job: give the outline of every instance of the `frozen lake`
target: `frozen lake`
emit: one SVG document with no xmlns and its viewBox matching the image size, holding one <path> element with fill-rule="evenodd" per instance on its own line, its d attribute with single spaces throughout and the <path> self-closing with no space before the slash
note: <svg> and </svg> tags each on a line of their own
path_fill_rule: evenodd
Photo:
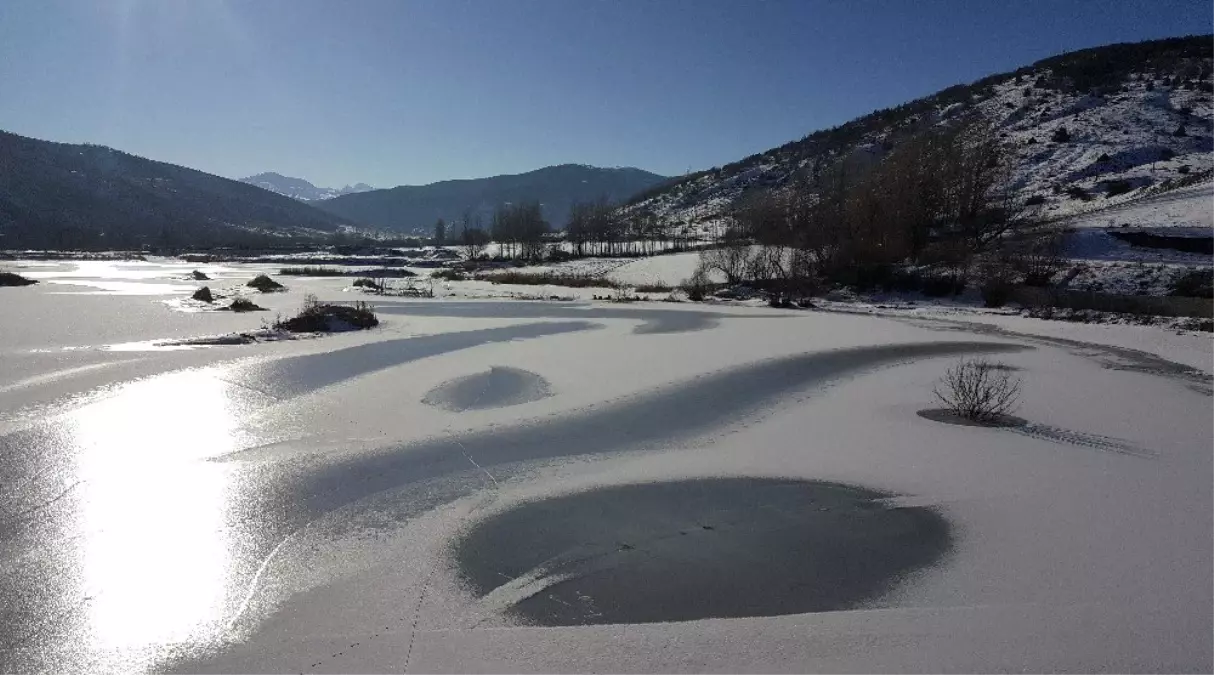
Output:
<svg viewBox="0 0 1214 675">
<path fill-rule="evenodd" d="M 212 312 L 182 301 L 199 285 L 179 261 L 19 264 L 39 285 L 0 290 L 0 529 L 0 671 L 362 672 L 989 671 L 1208 671 L 1212 661 L 1212 473 L 1211 340 L 1148 327 L 1063 325 L 1008 316 L 983 324 L 706 304 L 401 299 L 354 294 L 347 278 L 284 278 L 286 293 L 252 294 L 267 313 Z M 1024 381 L 1020 428 L 949 425 L 919 412 L 938 407 L 931 387 L 956 359 L 978 355 L 1006 363 Z M 368 299 L 383 323 L 376 329 L 301 340 L 167 349 L 155 342 L 251 330 L 298 307 L 307 292 L 326 300 Z M 211 289 L 231 295 L 261 269 L 239 264 L 204 267 Z"/>
</svg>

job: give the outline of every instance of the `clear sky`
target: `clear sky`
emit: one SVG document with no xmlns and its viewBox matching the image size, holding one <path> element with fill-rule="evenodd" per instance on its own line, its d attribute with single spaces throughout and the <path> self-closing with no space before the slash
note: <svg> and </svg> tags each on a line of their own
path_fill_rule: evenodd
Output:
<svg viewBox="0 0 1214 675">
<path fill-rule="evenodd" d="M 0 0 L 0 129 L 49 140 L 97 143 L 233 178 L 270 170 L 332 187 L 361 181 L 380 187 L 523 171 L 559 163 L 634 166 L 669 175 L 726 163 L 872 111 L 1076 48 L 1211 31 L 1212 10 L 1208 0 L 530 0 Z"/>
</svg>

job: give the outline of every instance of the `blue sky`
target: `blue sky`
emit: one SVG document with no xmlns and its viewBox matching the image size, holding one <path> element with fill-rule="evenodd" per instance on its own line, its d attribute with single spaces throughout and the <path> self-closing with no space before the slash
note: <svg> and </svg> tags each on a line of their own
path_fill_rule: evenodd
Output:
<svg viewBox="0 0 1214 675">
<path fill-rule="evenodd" d="M 524 171 L 557 163 L 634 166 L 669 175 L 720 165 L 869 112 L 1075 48 L 1211 31 L 1210 1 L 1016 0 L 340 0 L 3 0 L 0 4 L 0 129 L 51 140 L 96 143 L 230 177 L 272 170 L 331 187 L 362 181 L 381 187 Z"/>
</svg>

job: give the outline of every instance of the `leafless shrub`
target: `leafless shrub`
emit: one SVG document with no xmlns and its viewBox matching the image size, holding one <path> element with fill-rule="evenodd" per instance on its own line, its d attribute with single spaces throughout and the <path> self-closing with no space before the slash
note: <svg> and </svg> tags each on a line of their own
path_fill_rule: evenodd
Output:
<svg viewBox="0 0 1214 675">
<path fill-rule="evenodd" d="M 691 277 L 683 281 L 681 288 L 687 295 L 688 299 L 694 302 L 702 301 L 711 288 L 711 284 L 704 266 L 701 264 L 696 267 Z"/>
<path fill-rule="evenodd" d="M 659 282 L 653 282 L 651 283 L 639 284 L 635 286 L 634 290 L 638 293 L 667 293 L 673 290 L 669 285 Z"/>
<path fill-rule="evenodd" d="M 963 418 L 980 422 L 992 422 L 1011 414 L 1018 405 L 1022 381 L 1012 374 L 1015 370 L 1003 363 L 994 363 L 980 358 L 961 361 L 946 372 L 933 389 L 935 396 L 953 412 Z"/>
<path fill-rule="evenodd" d="M 1065 244 L 1065 233 L 1060 230 L 1047 228 L 1025 235 L 1009 245 L 1004 253 L 1004 257 L 1013 268 L 1023 275 L 1025 285 L 1041 287 L 1048 286 L 1055 275 L 1066 267 L 1067 260 L 1064 254 Z"/>
<path fill-rule="evenodd" d="M 716 248 L 707 249 L 700 251 L 699 267 L 703 268 L 705 273 L 718 272 L 725 276 L 727 283 L 733 285 L 745 281 L 748 273 L 752 271 L 751 255 L 750 246 L 742 240 L 736 239 Z"/>
<path fill-rule="evenodd" d="M 1011 298 L 1015 285 L 1013 281 L 1016 272 L 1009 265 L 996 261 L 980 265 L 977 269 L 980 293 L 986 308 L 1003 307 Z"/>
</svg>

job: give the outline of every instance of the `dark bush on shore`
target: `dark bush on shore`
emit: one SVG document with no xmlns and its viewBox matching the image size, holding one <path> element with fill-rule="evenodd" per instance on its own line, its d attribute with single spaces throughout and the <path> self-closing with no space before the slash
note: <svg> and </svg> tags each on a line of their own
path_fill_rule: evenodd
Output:
<svg viewBox="0 0 1214 675">
<path fill-rule="evenodd" d="M 554 272 L 532 273 L 526 273 L 514 271 L 507 271 L 484 276 L 483 279 L 496 283 L 524 285 L 555 285 L 575 288 L 598 287 L 612 288 L 616 285 L 606 279 L 584 275 L 562 274 Z"/>
<path fill-rule="evenodd" d="M 29 279 L 15 273 L 0 271 L 0 286 L 26 286 L 38 283 L 36 280 Z"/>
<path fill-rule="evenodd" d="M 984 281 L 980 289 L 981 296 L 985 307 L 992 308 L 1004 306 L 1009 300 L 1011 295 L 1013 286 L 1006 278 L 1000 277 L 993 277 Z"/>
<path fill-rule="evenodd" d="M 468 278 L 464 272 L 454 268 L 444 268 L 432 272 L 430 276 L 433 278 L 451 281 L 462 281 Z"/>
<path fill-rule="evenodd" d="M 1205 269 L 1194 269 L 1185 273 L 1172 282 L 1169 294 L 1173 296 L 1190 297 L 1202 297 L 1207 298 L 1214 297 L 1214 269 L 1207 268 Z"/>
<path fill-rule="evenodd" d="M 367 303 L 360 301 L 352 305 L 321 303 L 312 294 L 305 298 L 303 309 L 294 317 L 276 322 L 273 327 L 293 332 L 329 332 L 370 328 L 378 325 L 379 321 Z"/>
<path fill-rule="evenodd" d="M 334 268 L 314 266 L 302 266 L 300 267 L 284 267 L 279 270 L 279 275 L 295 276 L 334 277 L 343 276 L 347 276 L 347 271 Z"/>
<path fill-rule="evenodd" d="M 213 295 L 208 286 L 203 286 L 196 290 L 191 296 L 193 300 L 209 303 L 213 303 L 214 299 Z"/>
<path fill-rule="evenodd" d="M 680 287 L 686 294 L 689 300 L 695 302 L 703 301 L 705 297 L 711 290 L 712 286 L 707 274 L 702 266 L 697 266 L 691 277 L 685 279 Z"/>
<path fill-rule="evenodd" d="M 853 288 L 860 292 L 866 292 L 878 289 L 890 290 L 893 285 L 895 274 L 902 272 L 889 264 L 877 264 L 875 265 L 855 265 L 838 269 L 829 276 L 829 280 L 839 285 Z M 915 288 L 909 290 L 918 290 L 917 276 L 916 279 Z"/>
<path fill-rule="evenodd" d="M 914 292 L 923 290 L 925 274 L 919 270 L 891 264 L 879 264 L 875 265 L 863 265 L 837 270 L 827 278 L 838 286 L 850 287 L 859 292 L 870 292 L 878 290 L 886 292 Z"/>
<path fill-rule="evenodd" d="M 259 306 L 247 299 L 243 298 L 235 298 L 228 307 L 231 311 L 238 312 L 265 311 L 265 308 Z"/>
<path fill-rule="evenodd" d="M 1126 193 L 1133 189 L 1132 185 L 1128 180 L 1120 179 L 1107 181 L 1105 184 L 1106 194 L 1107 197 L 1111 197 Z"/>
<path fill-rule="evenodd" d="M 285 290 L 285 286 L 269 277 L 267 274 L 260 274 L 246 285 L 255 289 L 261 292 L 265 293 L 281 291 Z"/>
<path fill-rule="evenodd" d="M 964 291 L 966 286 L 966 282 L 964 278 L 952 275 L 930 275 L 924 277 L 922 280 L 921 292 L 928 297 L 941 297 L 958 295 Z"/>
<path fill-rule="evenodd" d="M 1090 201 L 1090 195 L 1081 186 L 1071 186 L 1066 189 L 1066 193 L 1073 199 L 1078 199 L 1082 201 Z"/>
<path fill-rule="evenodd" d="M 635 286 L 634 290 L 638 293 L 668 293 L 673 289 L 669 286 L 662 283 L 650 283 L 648 284 L 642 284 Z"/>
<path fill-rule="evenodd" d="M 1180 326 L 1183 329 L 1206 332 L 1214 332 L 1214 320 L 1207 319 L 1191 318 Z"/>
<path fill-rule="evenodd" d="M 1031 287 L 1044 288 L 1049 286 L 1053 277 L 1054 272 L 1050 270 L 1034 270 L 1026 273 L 1024 280 L 1024 285 Z"/>
</svg>

